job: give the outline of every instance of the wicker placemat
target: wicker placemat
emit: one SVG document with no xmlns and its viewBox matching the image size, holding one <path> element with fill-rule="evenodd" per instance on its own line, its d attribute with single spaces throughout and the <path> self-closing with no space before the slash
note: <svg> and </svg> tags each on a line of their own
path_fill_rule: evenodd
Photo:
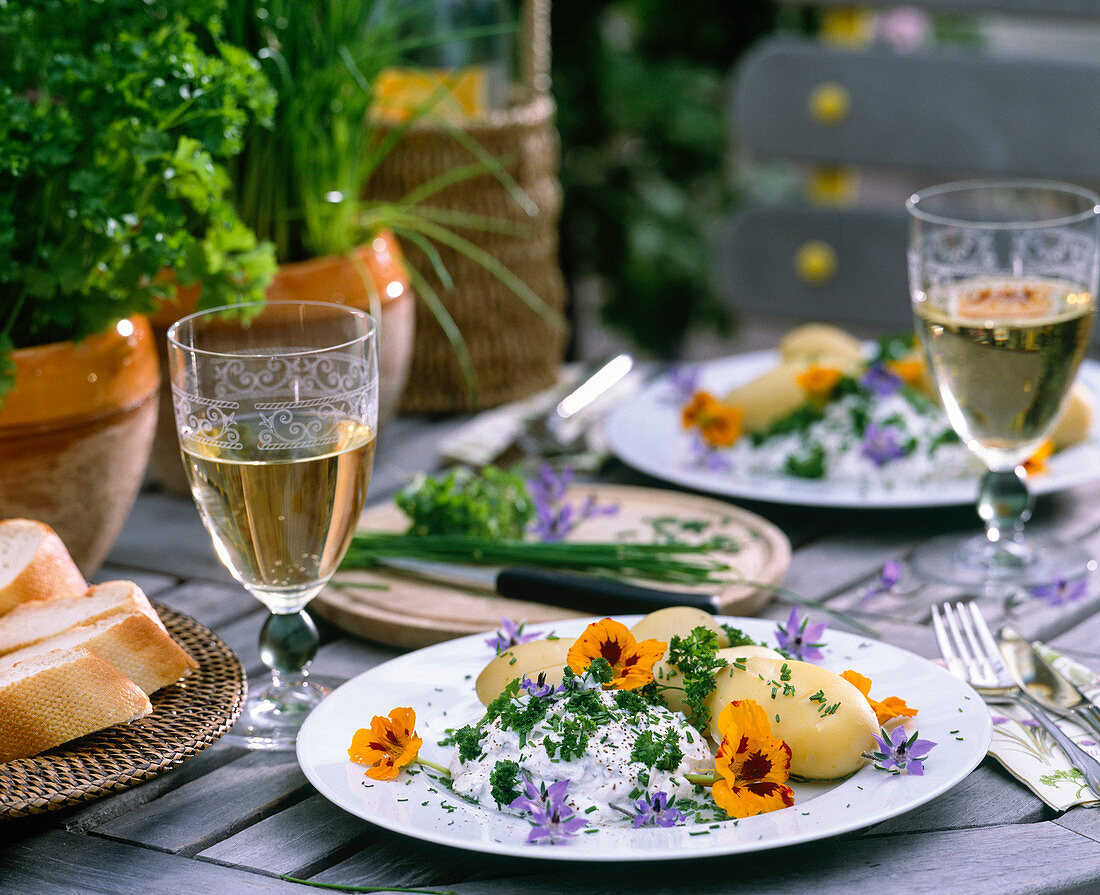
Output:
<svg viewBox="0 0 1100 895">
<path fill-rule="evenodd" d="M 133 786 L 177 765 L 213 744 L 228 731 L 240 714 L 246 691 L 245 674 L 237 656 L 216 634 L 193 619 L 164 606 L 154 604 L 169 631 L 199 664 L 199 668 L 178 683 L 162 689 L 152 696 L 153 713 L 137 721 L 108 728 L 32 757 L 0 764 L 0 818 L 19 818 L 63 808 Z"/>
</svg>

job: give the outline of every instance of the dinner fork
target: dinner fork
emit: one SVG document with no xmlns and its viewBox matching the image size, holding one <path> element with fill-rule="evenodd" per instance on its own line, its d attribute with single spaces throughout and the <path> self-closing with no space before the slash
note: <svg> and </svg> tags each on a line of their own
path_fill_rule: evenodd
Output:
<svg viewBox="0 0 1100 895">
<path fill-rule="evenodd" d="M 933 630 L 941 653 L 950 672 L 969 683 L 987 703 L 1014 703 L 1026 709 L 1065 752 L 1074 766 L 1079 770 L 1094 793 L 1100 796 L 1100 764 L 1072 741 L 1043 709 L 1012 677 L 978 606 L 972 603 L 958 603 L 954 607 L 946 603 L 941 607 L 932 605 Z"/>
</svg>

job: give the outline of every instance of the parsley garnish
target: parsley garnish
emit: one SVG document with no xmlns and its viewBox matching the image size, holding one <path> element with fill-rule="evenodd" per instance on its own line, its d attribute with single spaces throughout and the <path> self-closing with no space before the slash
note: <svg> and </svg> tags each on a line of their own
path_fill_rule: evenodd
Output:
<svg viewBox="0 0 1100 895">
<path fill-rule="evenodd" d="M 520 769 L 517 762 L 505 759 L 497 761 L 490 775 L 491 793 L 498 807 L 510 803 L 520 795 L 517 785 L 518 775 Z"/>
<path fill-rule="evenodd" d="M 719 669 L 729 666 L 727 662 L 717 656 L 718 645 L 717 632 L 704 626 L 697 626 L 686 638 L 675 635 L 671 638 L 667 655 L 668 662 L 677 667 L 683 682 L 684 702 L 688 709 L 687 720 L 698 729 L 704 729 L 710 718 L 710 712 L 706 705 L 707 699 L 715 687 L 715 674 Z"/>
</svg>

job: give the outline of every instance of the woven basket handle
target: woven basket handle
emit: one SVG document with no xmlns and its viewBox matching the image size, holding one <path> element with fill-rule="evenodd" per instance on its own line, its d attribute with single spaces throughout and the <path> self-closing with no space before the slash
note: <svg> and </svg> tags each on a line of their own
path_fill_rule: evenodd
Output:
<svg viewBox="0 0 1100 895">
<path fill-rule="evenodd" d="M 548 94 L 550 90 L 550 63 L 551 57 L 550 34 L 550 0 L 524 0 L 523 9 L 522 34 L 523 40 L 521 63 L 522 67 L 522 76 L 524 85 L 535 94 Z"/>
</svg>

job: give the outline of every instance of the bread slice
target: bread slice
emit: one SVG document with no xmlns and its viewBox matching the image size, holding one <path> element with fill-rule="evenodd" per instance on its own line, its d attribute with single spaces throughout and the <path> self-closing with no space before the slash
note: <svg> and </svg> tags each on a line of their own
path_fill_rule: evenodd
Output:
<svg viewBox="0 0 1100 895">
<path fill-rule="evenodd" d="M 111 664 L 85 649 L 64 649 L 46 652 L 0 673 L 0 763 L 31 756 L 68 741 L 116 724 L 142 718 L 151 711 L 151 704 L 143 692 Z"/>
<path fill-rule="evenodd" d="M 74 626 L 90 624 L 108 616 L 120 613 L 138 612 L 145 615 L 164 631 L 163 623 L 138 585 L 128 581 L 113 581 L 94 586 L 84 595 L 32 601 L 20 605 L 0 618 L 0 656 L 57 635 Z"/>
<path fill-rule="evenodd" d="M 8 519 L 0 522 L 0 616 L 27 601 L 33 601 L 80 594 L 86 591 L 88 586 L 58 535 L 45 523 L 24 519 Z"/>
<path fill-rule="evenodd" d="M 112 664 L 144 692 L 150 694 L 178 680 L 198 666 L 189 654 L 166 632 L 140 611 L 116 613 L 89 625 L 82 625 L 0 657 L 0 673 L 9 670 L 19 663 L 53 650 L 83 647 Z"/>
</svg>

